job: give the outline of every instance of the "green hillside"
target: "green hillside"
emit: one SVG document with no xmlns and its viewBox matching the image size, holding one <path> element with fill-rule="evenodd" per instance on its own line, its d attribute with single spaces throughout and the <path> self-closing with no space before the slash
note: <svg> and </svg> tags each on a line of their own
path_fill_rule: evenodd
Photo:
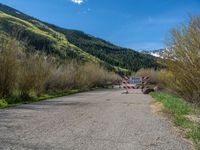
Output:
<svg viewBox="0 0 200 150">
<path fill-rule="evenodd" d="M 36 20 L 32 20 L 29 22 L 13 16 L 7 14 L 1 11 L 0 12 L 0 29 L 6 33 L 7 33 L 12 36 L 17 36 L 21 40 L 27 40 L 28 44 L 33 46 L 37 49 L 39 50 L 43 50 L 49 54 L 53 53 L 58 55 L 62 58 L 75 58 L 79 59 L 92 61 L 97 62 L 101 62 L 93 56 L 82 50 L 69 42 L 68 41 L 64 35 L 60 33 L 53 30 L 44 24 Z M 1 34 L 3 33 L 2 31 Z"/>
<path fill-rule="evenodd" d="M 0 4 L 0 30 L 12 36 L 14 32 L 22 40 L 26 40 L 30 45 L 39 50 L 43 50 L 50 54 L 54 54 L 58 55 L 62 59 L 70 58 L 74 58 L 80 60 L 87 61 L 91 61 L 105 65 L 107 68 L 116 70 L 121 68 L 125 68 L 134 71 L 136 71 L 141 68 L 158 67 L 157 61 L 155 57 L 137 52 L 133 50 L 124 48 L 111 44 L 111 43 L 84 33 L 81 31 L 64 29 L 54 25 L 46 23 L 34 18 L 27 15 L 19 11 L 4 5 Z"/>
</svg>

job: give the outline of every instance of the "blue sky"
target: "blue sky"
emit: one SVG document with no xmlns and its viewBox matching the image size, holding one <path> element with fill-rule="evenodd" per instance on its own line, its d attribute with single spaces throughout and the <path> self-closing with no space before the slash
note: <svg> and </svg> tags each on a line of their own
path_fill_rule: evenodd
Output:
<svg viewBox="0 0 200 150">
<path fill-rule="evenodd" d="M 179 25 L 188 19 L 188 16 L 200 14 L 200 0 L 0 0 L 1 3 L 6 4 L 41 20 L 61 26 L 67 28 L 81 30 L 92 35 L 102 38 L 120 46 L 121 46 L 138 50 L 149 49 L 157 49 L 165 47 L 166 38 L 170 29 Z"/>
</svg>

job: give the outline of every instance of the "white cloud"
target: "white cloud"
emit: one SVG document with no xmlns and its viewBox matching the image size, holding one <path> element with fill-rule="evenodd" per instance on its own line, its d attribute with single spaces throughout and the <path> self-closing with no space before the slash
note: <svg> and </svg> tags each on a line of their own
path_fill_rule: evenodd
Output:
<svg viewBox="0 0 200 150">
<path fill-rule="evenodd" d="M 80 5 L 85 1 L 83 0 L 72 0 L 70 1 L 76 4 Z"/>
</svg>

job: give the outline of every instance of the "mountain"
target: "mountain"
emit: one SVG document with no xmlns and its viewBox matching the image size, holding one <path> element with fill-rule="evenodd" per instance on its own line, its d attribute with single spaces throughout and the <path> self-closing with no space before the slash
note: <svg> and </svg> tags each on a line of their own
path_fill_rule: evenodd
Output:
<svg viewBox="0 0 200 150">
<path fill-rule="evenodd" d="M 42 50 L 49 54 L 53 54 L 58 56 L 62 59 L 74 58 L 75 59 L 85 61 L 92 61 L 96 63 L 100 63 L 108 68 L 116 71 L 123 70 L 122 68 L 127 69 L 132 71 L 136 71 L 141 68 L 158 67 L 159 65 L 156 58 L 148 54 L 143 54 L 130 49 L 120 47 L 102 39 L 92 36 L 81 31 L 65 29 L 52 24 L 47 23 L 27 15 L 15 9 L 5 5 L 0 4 L 0 24 L 1 34 L 6 34 L 10 36 L 16 36 L 20 40 L 28 42 L 28 45 L 33 47 L 38 50 Z"/>
<path fill-rule="evenodd" d="M 143 51 L 145 50 L 141 51 L 141 53 L 146 54 L 152 55 L 152 56 L 160 58 L 164 58 L 165 56 L 169 54 L 170 50 L 169 48 L 163 48 L 165 49 L 152 50 L 146 51 L 148 50 Z"/>
</svg>

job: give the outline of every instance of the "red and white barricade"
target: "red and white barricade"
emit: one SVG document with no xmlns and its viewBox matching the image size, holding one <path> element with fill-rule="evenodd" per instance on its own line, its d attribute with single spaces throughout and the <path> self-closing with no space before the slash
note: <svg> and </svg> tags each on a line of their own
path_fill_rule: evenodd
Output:
<svg viewBox="0 0 200 150">
<path fill-rule="evenodd" d="M 148 85 L 149 77 L 139 77 L 127 78 L 127 77 L 123 79 L 122 83 L 121 87 L 122 85 L 122 88 L 126 90 L 126 93 L 142 93 L 144 88 Z M 138 82 L 134 82 L 134 79 L 138 80 L 136 81 Z"/>
</svg>

